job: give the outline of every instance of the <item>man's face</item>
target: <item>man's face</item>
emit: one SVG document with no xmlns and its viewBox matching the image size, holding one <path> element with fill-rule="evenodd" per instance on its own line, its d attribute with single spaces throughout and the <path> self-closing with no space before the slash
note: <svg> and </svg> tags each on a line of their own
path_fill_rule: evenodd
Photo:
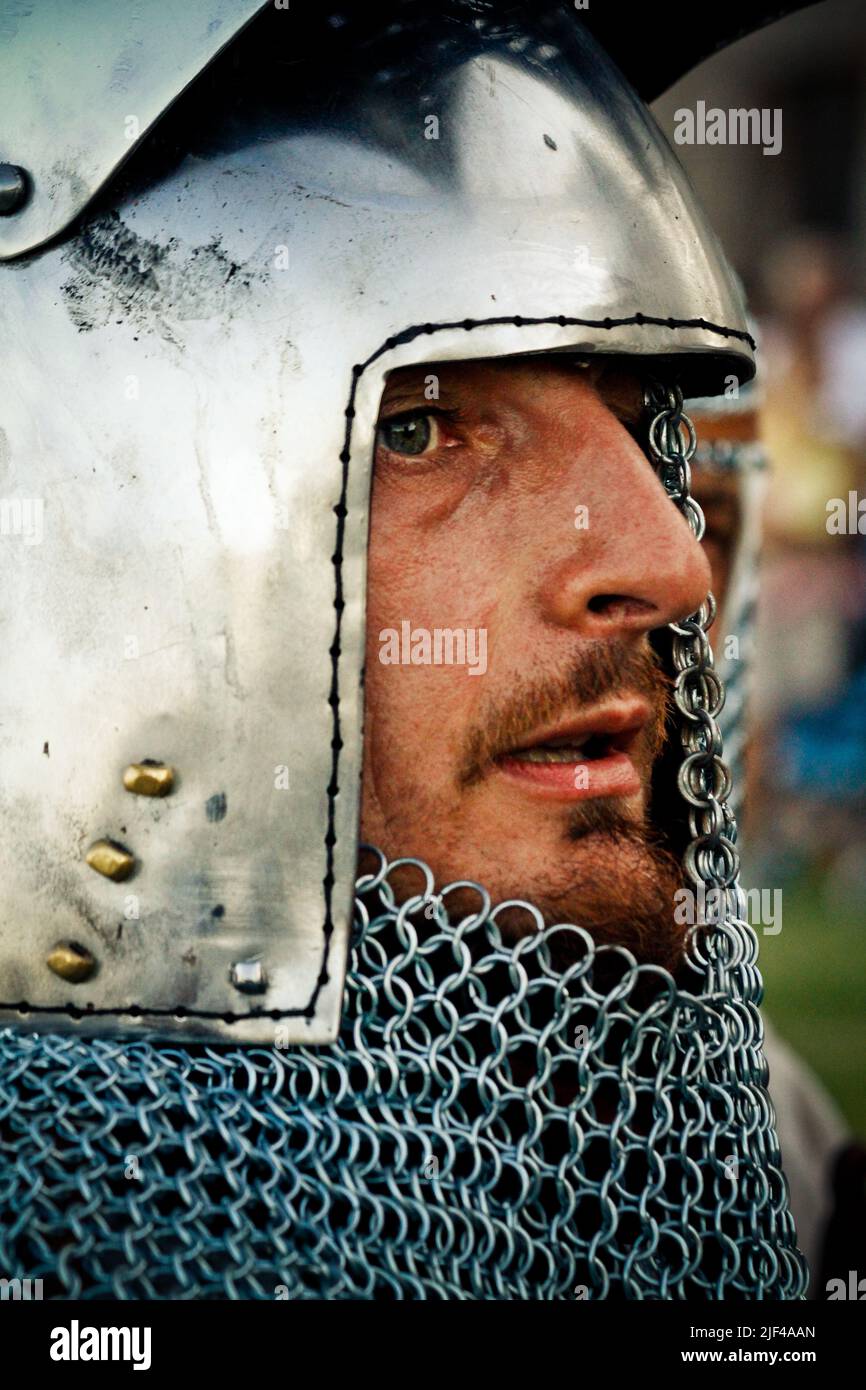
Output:
<svg viewBox="0 0 866 1390">
<path fill-rule="evenodd" d="M 575 921 L 599 937 L 631 946 L 641 957 L 671 964 L 680 938 L 671 921 L 678 871 L 649 822 L 650 775 L 663 739 L 667 689 L 647 634 L 699 608 L 709 588 L 708 562 L 632 434 L 641 413 L 641 382 L 621 370 L 551 358 L 524 358 L 405 369 L 390 375 L 381 403 L 372 500 L 369 558 L 362 838 L 393 858 L 412 855 L 429 863 L 440 887 L 457 879 L 477 880 L 499 901 L 523 897 L 541 909 L 546 921 Z M 526 913 L 514 912 L 513 933 L 534 929 Z M 406 892 L 418 890 L 418 879 L 406 877 Z"/>
</svg>

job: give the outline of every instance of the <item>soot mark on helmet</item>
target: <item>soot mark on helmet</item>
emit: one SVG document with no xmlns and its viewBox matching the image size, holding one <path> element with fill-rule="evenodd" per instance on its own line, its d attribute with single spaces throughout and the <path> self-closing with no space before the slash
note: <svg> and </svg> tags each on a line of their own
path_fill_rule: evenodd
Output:
<svg viewBox="0 0 866 1390">
<path fill-rule="evenodd" d="M 218 309 L 221 316 L 246 306 L 258 271 L 234 261 L 223 248 L 218 235 L 206 244 L 190 247 L 171 237 L 164 245 L 142 237 L 127 225 L 116 210 L 106 211 L 86 224 L 62 257 L 72 272 L 61 288 L 71 318 L 80 332 L 102 327 L 114 319 L 127 318 L 137 329 L 174 340 L 171 325 L 189 319 L 209 317 Z"/>
</svg>

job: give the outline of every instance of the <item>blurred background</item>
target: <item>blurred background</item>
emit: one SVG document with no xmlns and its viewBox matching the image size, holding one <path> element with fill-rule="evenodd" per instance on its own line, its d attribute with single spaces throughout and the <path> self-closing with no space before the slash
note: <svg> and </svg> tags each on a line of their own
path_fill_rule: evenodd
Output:
<svg viewBox="0 0 866 1390">
<path fill-rule="evenodd" d="M 673 145 L 746 288 L 759 342 L 759 372 L 747 432 L 756 426 L 768 464 L 762 504 L 763 538 L 741 840 L 744 885 L 782 891 L 782 930 L 759 933 L 765 1010 L 777 1032 L 817 1074 L 851 1131 L 866 1134 L 866 6 L 862 0 L 826 0 L 729 47 L 696 70 L 653 105 L 656 117 L 672 144 L 678 108 L 781 108 L 782 149 L 766 156 L 759 145 Z M 857 532 L 857 500 L 863 499 L 862 535 Z"/>
</svg>

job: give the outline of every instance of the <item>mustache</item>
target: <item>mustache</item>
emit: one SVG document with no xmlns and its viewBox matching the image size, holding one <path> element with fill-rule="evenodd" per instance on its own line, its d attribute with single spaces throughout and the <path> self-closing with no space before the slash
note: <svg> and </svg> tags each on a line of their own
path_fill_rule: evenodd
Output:
<svg viewBox="0 0 866 1390">
<path fill-rule="evenodd" d="M 587 646 L 563 675 L 516 681 L 507 699 L 491 704 L 467 733 L 460 765 L 459 781 L 462 787 L 470 787 L 482 779 L 490 765 L 540 725 L 573 715 L 583 707 L 619 694 L 639 694 L 652 706 L 653 716 L 644 732 L 653 760 L 663 747 L 672 680 L 663 667 L 660 656 L 649 646 L 637 649 L 620 641 L 612 640 Z"/>
</svg>

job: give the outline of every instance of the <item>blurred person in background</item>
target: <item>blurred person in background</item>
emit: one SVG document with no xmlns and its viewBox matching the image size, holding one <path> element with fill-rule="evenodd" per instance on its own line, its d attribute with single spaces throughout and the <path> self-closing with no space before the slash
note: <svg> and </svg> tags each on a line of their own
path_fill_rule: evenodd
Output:
<svg viewBox="0 0 866 1390">
<path fill-rule="evenodd" d="M 762 872 L 778 881 L 813 865 L 823 872 L 829 907 L 860 902 L 866 892 L 866 820 L 866 537 L 851 529 L 849 498 L 866 496 L 866 306 L 850 289 L 851 251 L 826 233 L 800 231 L 779 241 L 767 259 L 762 276 L 764 312 L 761 324 L 764 374 L 763 435 L 773 464 L 764 521 L 766 547 L 759 618 L 761 664 L 756 673 L 755 714 L 762 731 L 754 746 L 765 761 L 753 781 L 752 795 L 766 866 Z M 779 799 L 768 776 L 772 767 L 774 781 L 790 794 Z M 843 530 L 835 515 L 844 506 Z"/>
<path fill-rule="evenodd" d="M 762 521 L 768 489 L 773 490 L 759 423 L 760 391 L 753 385 L 742 388 L 732 381 L 730 395 L 688 403 L 699 441 L 693 461 L 692 488 L 707 521 L 704 544 L 711 566 L 719 613 L 710 634 L 718 668 L 726 685 L 726 704 L 721 716 L 726 758 L 733 775 L 732 803 L 739 822 L 756 777 L 748 775 L 755 742 L 747 737 L 751 688 L 756 674 L 754 633 L 759 581 Z M 810 1297 L 824 1299 L 830 1279 L 846 1279 L 849 1268 L 862 1268 L 866 1262 L 866 1209 L 863 1198 L 866 1149 L 854 1139 L 839 1108 L 809 1066 L 773 1027 L 765 1009 L 763 1013 L 770 1093 L 776 1113 L 777 1130 L 800 1243 L 811 1268 Z M 764 818 L 771 821 L 770 809 L 782 804 L 778 786 L 770 782 L 762 790 Z M 753 885 L 747 852 L 743 880 L 745 889 Z"/>
</svg>

